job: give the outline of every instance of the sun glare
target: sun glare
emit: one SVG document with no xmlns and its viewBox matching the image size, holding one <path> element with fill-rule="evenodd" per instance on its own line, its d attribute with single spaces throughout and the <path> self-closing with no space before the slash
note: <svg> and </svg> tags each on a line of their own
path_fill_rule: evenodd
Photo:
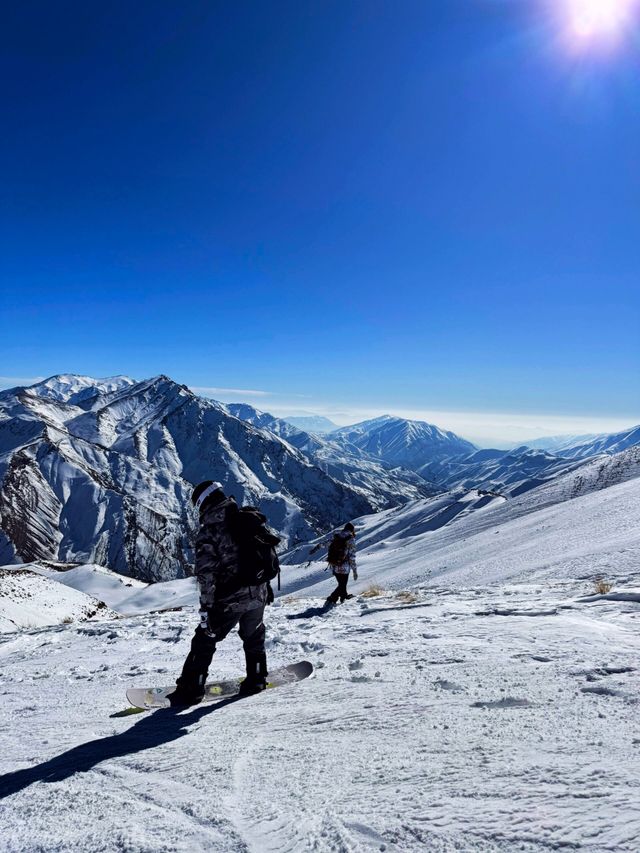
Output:
<svg viewBox="0 0 640 853">
<path fill-rule="evenodd" d="M 591 40 L 599 38 L 609 38 L 623 34 L 626 27 L 630 22 L 632 12 L 636 4 L 635 0 L 568 0 L 569 8 L 570 23 L 574 36 L 581 40 Z"/>
</svg>

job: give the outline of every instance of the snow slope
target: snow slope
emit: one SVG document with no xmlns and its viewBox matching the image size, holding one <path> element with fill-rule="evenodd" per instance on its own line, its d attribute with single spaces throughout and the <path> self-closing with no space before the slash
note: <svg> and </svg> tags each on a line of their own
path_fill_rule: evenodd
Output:
<svg viewBox="0 0 640 853">
<path fill-rule="evenodd" d="M 106 607 L 105 603 L 77 589 L 60 584 L 49 578 L 27 568 L 13 568 L 0 568 L 0 632 L 12 632 L 28 629 L 90 619 L 94 617 L 103 618 L 117 615 Z"/>
<path fill-rule="evenodd" d="M 373 582 L 396 588 L 444 576 L 449 584 L 494 583 L 531 576 L 532 570 L 543 576 L 569 571 L 573 575 L 604 572 L 616 567 L 629 571 L 640 559 L 640 448 L 632 448 L 615 456 L 599 458 L 513 499 L 460 490 L 356 520 L 360 583 Z M 287 589 L 314 588 L 315 583 L 324 584 L 327 537 L 321 537 L 290 551 L 283 559 L 292 569 L 284 575 Z M 469 548 L 473 550 L 474 561 L 468 561 Z"/>
<path fill-rule="evenodd" d="M 25 567 L 52 580 L 82 592 L 104 602 L 118 612 L 122 612 L 119 606 L 138 590 L 147 588 L 147 584 L 138 580 L 125 577 L 96 564 L 75 565 L 71 564 L 39 563 L 30 563 Z M 16 569 L 8 566 L 4 569 Z"/>
<path fill-rule="evenodd" d="M 6 853 L 45 851 L 224 853 L 379 851 L 390 853 L 474 851 L 541 853 L 558 849 L 636 853 L 640 836 L 640 802 L 638 713 L 640 644 L 638 603 L 613 601 L 581 602 L 585 581 L 557 581 L 455 589 L 445 586 L 351 601 L 321 617 L 305 615 L 319 600 L 307 597 L 278 601 L 267 615 L 269 659 L 274 666 L 307 657 L 317 668 L 312 679 L 253 698 L 175 711 L 123 716 L 127 686 L 170 683 L 178 672 L 195 623 L 195 613 L 170 613 L 97 624 L 72 625 L 0 636 L 0 797 L 0 836 Z M 241 669 L 241 645 L 231 636 L 216 653 L 212 674 L 227 678 Z"/>
<path fill-rule="evenodd" d="M 283 593 L 267 614 L 267 651 L 271 666 L 309 658 L 316 668 L 312 679 L 257 696 L 187 709 L 129 714 L 124 701 L 127 687 L 171 684 L 179 672 L 197 619 L 195 609 L 36 628 L 0 635 L 0 837 L 6 853 L 123 853 L 276 853 L 423 853 L 547 853 L 551 850 L 634 853 L 640 849 L 640 727 L 640 449 L 598 459 L 510 500 L 463 490 L 358 519 L 360 581 L 350 586 L 359 596 L 320 615 L 322 601 L 334 583 L 322 572 L 321 549 L 285 567 Z M 45 575 L 32 578 L 83 596 L 73 585 L 120 594 L 109 575 L 70 568 L 68 586 Z M 219 645 L 210 676 L 227 678 L 242 671 L 242 647 L 236 635 Z M 154 597 L 173 584 L 176 601 L 187 601 L 189 580 L 131 588 L 129 600 L 155 610 Z M 595 596 L 593 580 L 601 574 L 614 586 L 608 594 Z"/>
<path fill-rule="evenodd" d="M 15 631 L 27 627 L 36 627 L 90 619 L 95 616 L 105 618 L 105 605 L 110 616 L 144 614 L 184 607 L 195 607 L 198 602 L 197 584 L 193 578 L 149 584 L 117 574 L 101 566 L 45 563 L 26 564 L 0 567 L 0 631 Z"/>
</svg>

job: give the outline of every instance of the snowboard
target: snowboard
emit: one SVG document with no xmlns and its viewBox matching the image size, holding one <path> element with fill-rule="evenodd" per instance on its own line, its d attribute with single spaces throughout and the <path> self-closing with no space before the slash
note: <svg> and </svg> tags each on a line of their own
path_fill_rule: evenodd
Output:
<svg viewBox="0 0 640 853">
<path fill-rule="evenodd" d="M 175 684 L 167 687 L 133 688 L 126 691 L 127 699 L 132 706 L 142 709 L 170 708 L 171 704 L 167 696 L 176 689 Z M 313 665 L 306 660 L 272 670 L 268 676 L 267 689 L 288 685 L 302 680 L 310 676 L 313 671 Z M 244 675 L 233 679 L 206 683 L 204 696 L 199 704 L 205 704 L 221 699 L 238 695 L 239 687 Z"/>
</svg>

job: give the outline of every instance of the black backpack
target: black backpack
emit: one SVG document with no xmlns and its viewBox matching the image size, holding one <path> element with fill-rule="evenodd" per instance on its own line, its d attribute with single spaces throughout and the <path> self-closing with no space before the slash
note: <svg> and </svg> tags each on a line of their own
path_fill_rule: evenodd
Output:
<svg viewBox="0 0 640 853">
<path fill-rule="evenodd" d="M 275 547 L 282 541 L 266 527 L 266 516 L 254 507 L 244 507 L 231 512 L 227 517 L 231 535 L 238 549 L 238 571 L 235 579 L 238 586 L 254 586 L 269 582 L 278 576 L 278 590 L 280 586 L 280 569 Z"/>
<path fill-rule="evenodd" d="M 340 566 L 345 563 L 347 554 L 347 549 L 349 538 L 338 533 L 335 533 L 329 545 L 327 557 L 327 561 L 330 566 Z"/>
</svg>

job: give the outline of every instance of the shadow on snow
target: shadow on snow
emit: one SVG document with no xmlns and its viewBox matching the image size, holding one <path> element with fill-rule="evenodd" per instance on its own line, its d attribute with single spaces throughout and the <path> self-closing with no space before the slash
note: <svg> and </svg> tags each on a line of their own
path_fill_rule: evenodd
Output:
<svg viewBox="0 0 640 853">
<path fill-rule="evenodd" d="M 90 741 L 75 747 L 47 761 L 33 767 L 11 772 L 0 776 L 0 799 L 19 792 L 36 782 L 56 782 L 64 780 L 79 772 L 86 772 L 101 762 L 150 749 L 178 739 L 189 733 L 189 727 L 211 713 L 237 701 L 243 697 L 233 696 L 214 704 L 197 707 L 185 714 L 183 709 L 158 709 L 122 733 Z"/>
</svg>

